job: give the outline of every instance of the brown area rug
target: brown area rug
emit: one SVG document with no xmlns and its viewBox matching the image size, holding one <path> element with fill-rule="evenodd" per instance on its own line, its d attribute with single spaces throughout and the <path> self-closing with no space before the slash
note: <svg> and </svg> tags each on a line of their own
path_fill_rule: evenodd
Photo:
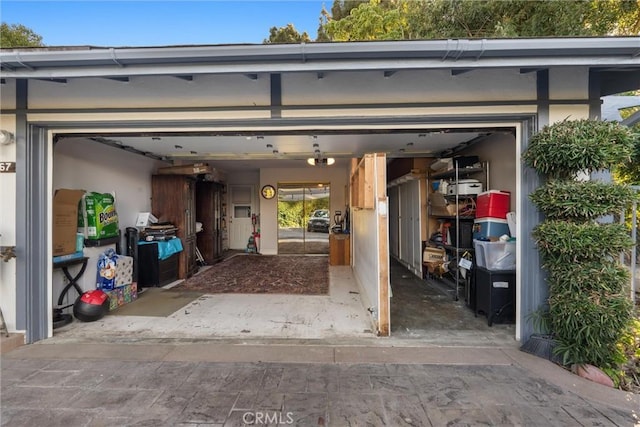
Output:
<svg viewBox="0 0 640 427">
<path fill-rule="evenodd" d="M 321 295 L 328 294 L 329 287 L 328 256 L 295 256 L 255 255 L 238 255 L 214 265 L 207 270 L 188 279 L 172 289 L 195 291 L 206 293 L 288 294 Z"/>
</svg>

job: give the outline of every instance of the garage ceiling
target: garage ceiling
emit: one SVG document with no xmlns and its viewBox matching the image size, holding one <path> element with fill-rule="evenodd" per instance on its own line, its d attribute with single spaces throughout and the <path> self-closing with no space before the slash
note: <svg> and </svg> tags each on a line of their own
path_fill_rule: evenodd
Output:
<svg viewBox="0 0 640 427">
<path fill-rule="evenodd" d="M 504 129 L 430 129 L 422 131 L 377 131 L 373 133 L 317 132 L 300 134 L 286 133 L 235 133 L 229 134 L 177 133 L 113 134 L 60 136 L 68 141 L 101 143 L 139 154 L 157 158 L 178 164 L 204 161 L 221 170 L 228 171 L 267 168 L 289 168 L 310 167 L 305 161 L 310 157 L 334 157 L 338 165 L 346 165 L 351 158 L 362 157 L 365 153 L 384 152 L 389 158 L 404 157 L 436 157 L 469 145 L 492 133 L 508 131 Z"/>
</svg>

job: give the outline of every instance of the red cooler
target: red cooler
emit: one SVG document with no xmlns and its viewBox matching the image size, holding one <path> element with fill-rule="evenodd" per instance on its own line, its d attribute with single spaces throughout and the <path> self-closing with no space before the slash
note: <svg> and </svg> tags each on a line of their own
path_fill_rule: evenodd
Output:
<svg viewBox="0 0 640 427">
<path fill-rule="evenodd" d="M 476 209 L 476 217 L 481 218 L 490 217 L 495 218 L 506 219 L 506 215 L 509 211 L 510 207 L 510 192 L 495 190 L 483 192 L 477 196 Z"/>
</svg>

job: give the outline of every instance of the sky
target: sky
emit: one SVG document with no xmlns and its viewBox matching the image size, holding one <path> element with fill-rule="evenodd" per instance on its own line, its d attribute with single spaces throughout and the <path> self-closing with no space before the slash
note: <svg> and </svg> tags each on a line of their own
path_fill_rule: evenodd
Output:
<svg viewBox="0 0 640 427">
<path fill-rule="evenodd" d="M 301 33 L 306 31 L 312 40 L 316 38 L 320 14 L 323 4 L 330 10 L 333 0 L 219 0 L 197 1 L 91 1 L 54 1 L 0 0 L 0 20 L 8 24 L 22 24 L 43 37 L 43 43 L 48 46 L 77 46 L 84 45 L 120 47 L 125 46 L 146 46 L 216 44 L 261 43 L 268 38 L 270 27 L 281 27 L 291 23 Z"/>
</svg>

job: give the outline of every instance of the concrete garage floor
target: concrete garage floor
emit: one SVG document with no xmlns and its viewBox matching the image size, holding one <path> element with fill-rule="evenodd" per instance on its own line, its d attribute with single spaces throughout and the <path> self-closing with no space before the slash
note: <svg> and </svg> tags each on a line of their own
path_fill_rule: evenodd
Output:
<svg viewBox="0 0 640 427">
<path fill-rule="evenodd" d="M 62 328 L 55 330 L 53 340 L 104 340 L 159 339 L 208 339 L 219 338 L 252 339 L 292 338 L 299 339 L 323 339 L 373 337 L 370 317 L 361 304 L 351 267 L 331 267 L 329 272 L 330 288 L 329 295 L 278 295 L 218 294 L 204 295 L 167 317 L 135 316 L 106 316 L 98 321 L 87 323 L 76 321 Z"/>
<path fill-rule="evenodd" d="M 459 301 L 455 301 L 453 290 L 435 281 L 426 281 L 420 279 L 411 273 L 397 261 L 392 260 L 390 265 L 391 279 L 393 295 L 391 299 L 391 332 L 396 338 L 411 339 L 440 343 L 448 345 L 513 345 L 515 338 L 515 324 L 495 324 L 491 327 L 488 326 L 486 317 L 482 315 L 475 316 L 474 311 L 467 307 L 462 291 L 460 292 Z"/>
<path fill-rule="evenodd" d="M 391 305 L 392 337 L 388 338 L 375 337 L 369 314 L 362 304 L 353 273 L 350 267 L 334 266 L 329 269 L 330 293 L 326 296 L 219 294 L 202 296 L 167 317 L 137 316 L 107 316 L 96 322 L 84 323 L 77 321 L 54 331 L 54 337 L 47 342 L 135 342 L 149 340 L 166 342 L 173 340 L 191 341 L 210 340 L 292 340 L 302 342 L 351 345 L 357 343 L 372 345 L 517 347 L 513 325 L 496 325 L 488 327 L 483 317 L 475 318 L 472 311 L 465 306 L 463 301 L 455 301 L 449 296 L 411 274 L 396 261 L 391 261 L 392 294 Z"/>
</svg>

